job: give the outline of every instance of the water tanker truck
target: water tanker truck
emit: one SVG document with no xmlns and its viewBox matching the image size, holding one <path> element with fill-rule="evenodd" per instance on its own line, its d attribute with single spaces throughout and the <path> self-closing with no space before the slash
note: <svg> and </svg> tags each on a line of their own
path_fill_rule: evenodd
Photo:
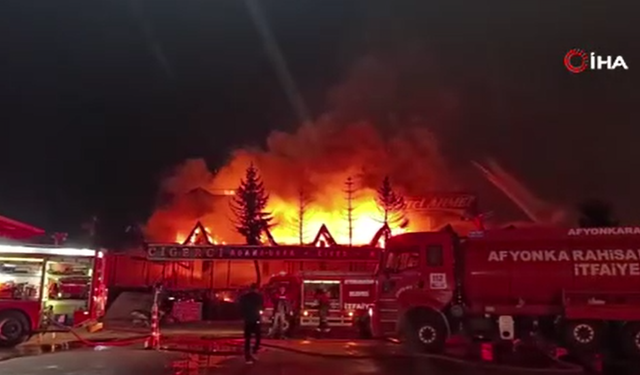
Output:
<svg viewBox="0 0 640 375">
<path fill-rule="evenodd" d="M 375 306 L 372 326 L 377 336 L 398 336 L 429 352 L 442 351 L 449 336 L 456 334 L 491 340 L 519 340 L 538 334 L 575 351 L 596 351 L 606 338 L 613 338 L 629 356 L 640 358 L 640 227 L 616 228 L 542 229 L 503 229 L 469 233 L 468 237 L 460 237 L 452 231 L 412 233 L 402 234 L 389 239 L 377 277 L 378 299 Z"/>
</svg>

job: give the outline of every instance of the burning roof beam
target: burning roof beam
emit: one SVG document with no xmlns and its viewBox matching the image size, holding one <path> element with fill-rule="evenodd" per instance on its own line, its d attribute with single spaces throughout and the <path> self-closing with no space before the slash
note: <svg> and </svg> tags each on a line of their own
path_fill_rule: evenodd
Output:
<svg viewBox="0 0 640 375">
<path fill-rule="evenodd" d="M 313 246 L 319 246 L 321 240 L 324 240 L 328 246 L 338 246 L 337 242 L 335 240 L 324 223 L 322 225 L 312 243 Z"/>
<path fill-rule="evenodd" d="M 213 245 L 213 242 L 209 235 L 208 231 L 205 228 L 199 220 L 190 233 L 187 237 L 182 245 L 199 244 L 197 240 L 199 238 L 203 238 L 205 243 L 208 245 Z"/>
</svg>

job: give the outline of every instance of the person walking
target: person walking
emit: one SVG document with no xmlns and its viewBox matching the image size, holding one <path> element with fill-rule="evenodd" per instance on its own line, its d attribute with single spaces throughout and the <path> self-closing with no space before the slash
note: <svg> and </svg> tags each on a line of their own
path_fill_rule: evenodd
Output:
<svg viewBox="0 0 640 375">
<path fill-rule="evenodd" d="M 244 321 L 244 352 L 246 361 L 249 365 L 255 361 L 255 356 L 260 348 L 261 332 L 260 322 L 261 320 L 261 313 L 264 305 L 263 296 L 259 293 L 257 284 L 253 283 L 250 287 L 250 290 L 242 296 L 239 301 L 240 308 Z M 255 342 L 252 351 L 251 342 L 251 338 L 255 336 Z"/>
</svg>

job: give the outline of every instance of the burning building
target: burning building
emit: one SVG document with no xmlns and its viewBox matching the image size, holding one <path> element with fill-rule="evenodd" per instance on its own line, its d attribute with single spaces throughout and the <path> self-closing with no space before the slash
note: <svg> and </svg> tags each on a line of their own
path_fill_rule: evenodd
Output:
<svg viewBox="0 0 640 375">
<path fill-rule="evenodd" d="M 258 168 L 269 197 L 268 210 L 274 218 L 271 236 L 276 244 L 314 244 L 321 237 L 328 237 L 337 244 L 351 244 L 355 246 L 369 244 L 384 222 L 383 215 L 376 201 L 377 190 L 385 177 L 389 177 L 395 190 L 405 198 L 408 224 L 389 222 L 390 233 L 409 231 L 436 230 L 446 225 L 452 225 L 461 232 L 474 228 L 474 223 L 468 219 L 477 216 L 477 202 L 474 194 L 460 193 L 468 190 L 445 159 L 433 130 L 440 131 L 456 117 L 458 107 L 450 89 L 434 86 L 430 75 L 419 75 L 424 79 L 418 80 L 413 68 L 431 66 L 429 56 L 401 56 L 395 54 L 387 59 L 368 57 L 355 64 L 344 83 L 335 87 L 330 93 L 328 102 L 331 107 L 324 115 L 289 132 L 273 131 L 263 147 L 238 149 L 231 153 L 228 163 L 212 171 L 202 159 L 188 160 L 176 167 L 160 186 L 161 201 L 144 228 L 148 242 L 179 243 L 186 242 L 197 221 L 212 243 L 240 244 L 245 241 L 236 231 L 229 202 L 251 162 Z M 232 273 L 244 282 L 254 276 L 253 266 L 242 267 L 237 262 Z M 219 277 L 230 282 L 231 265 L 217 264 Z M 279 267 L 263 262 L 264 273 L 280 271 Z M 348 178 L 352 183 L 348 186 L 344 185 Z M 418 64 L 404 64 L 408 61 Z"/>
<path fill-rule="evenodd" d="M 383 216 L 376 202 L 376 190 L 385 176 L 389 176 L 396 190 L 407 199 L 409 226 L 405 230 L 429 229 L 443 221 L 442 216 L 424 215 L 426 209 L 436 207 L 428 192 L 457 190 L 453 178 L 438 150 L 434 136 L 425 128 L 410 128 L 398 131 L 394 136 L 386 137 L 368 123 L 340 124 L 326 119 L 314 124 L 304 126 L 292 134 L 277 132 L 269 137 L 266 150 L 241 149 L 233 153 L 230 163 L 216 171 L 210 171 L 203 160 L 190 160 L 178 167 L 162 186 L 162 193 L 170 198 L 168 203 L 158 208 L 147 224 L 146 233 L 152 240 L 165 242 L 174 241 L 180 242 L 198 220 L 211 229 L 216 240 L 236 244 L 242 241 L 235 231 L 228 199 L 241 180 L 248 165 L 255 162 L 270 196 L 268 209 L 274 217 L 273 237 L 280 243 L 310 243 L 322 225 L 326 226 L 338 243 L 349 244 L 348 205 L 352 207 L 352 244 L 367 244 L 383 223 Z M 352 195 L 347 197 L 345 182 L 350 176 L 353 180 Z M 390 224 L 392 232 L 400 230 Z"/>
<path fill-rule="evenodd" d="M 165 202 L 153 214 L 146 226 L 146 236 L 149 242 L 178 243 L 189 242 L 196 222 L 202 223 L 202 229 L 213 244 L 242 244 L 244 239 L 236 233 L 230 201 L 248 166 L 252 163 L 257 167 L 269 196 L 268 210 L 273 216 L 273 227 L 270 232 L 272 242 L 281 245 L 305 245 L 328 244 L 360 246 L 369 244 L 384 225 L 384 215 L 377 202 L 377 191 L 385 176 L 389 176 L 395 190 L 405 198 L 407 224 L 388 220 L 390 234 L 406 231 L 433 230 L 452 222 L 460 222 L 476 210 L 475 195 L 462 193 L 432 193 L 436 191 L 455 191 L 456 184 L 440 153 L 434 136 L 425 128 L 402 128 L 391 135 L 385 135 L 367 123 L 343 123 L 325 117 L 316 123 L 303 126 L 293 133 L 274 132 L 269 138 L 265 149 L 241 149 L 234 152 L 229 163 L 216 171 L 210 171 L 203 160 L 189 160 L 177 167 L 161 186 Z M 231 265 L 216 264 L 221 278 L 234 285 L 233 279 L 243 280 L 236 283 L 245 283 L 254 277 L 253 267 L 244 267 L 236 261 L 233 266 L 233 278 L 229 277 Z M 263 273 L 267 274 L 283 270 L 310 269 L 321 267 L 349 267 L 338 262 L 323 265 L 318 262 L 277 264 L 263 261 Z"/>
<path fill-rule="evenodd" d="M 268 209 L 274 217 L 273 237 L 281 244 L 310 243 L 324 224 L 338 244 L 367 244 L 383 223 L 383 216 L 376 202 L 376 192 L 385 177 L 389 177 L 395 190 L 407 200 L 409 225 L 400 229 L 400 223 L 389 223 L 392 232 L 434 229 L 448 222 L 460 220 L 459 210 L 451 212 L 449 203 L 437 203 L 432 192 L 465 191 L 443 154 L 435 133 L 457 117 L 457 108 L 450 89 L 434 84 L 437 74 L 430 75 L 433 59 L 428 53 L 411 48 L 399 54 L 399 50 L 389 56 L 368 55 L 356 60 L 343 81 L 328 91 L 327 110 L 312 121 L 303 124 L 291 131 L 272 131 L 262 147 L 236 149 L 224 166 L 210 170 L 204 160 L 188 160 L 174 169 L 172 174 L 161 184 L 161 195 L 166 198 L 146 224 L 146 235 L 150 240 L 164 242 L 183 240 L 198 219 L 211 230 L 216 242 L 241 243 L 242 239 L 235 231 L 228 198 L 238 186 L 248 166 L 253 163 L 259 171 L 270 197 Z M 420 68 L 419 83 L 414 70 Z M 344 184 L 350 177 L 352 185 L 348 187 Z M 468 202 L 467 208 L 476 204 Z"/>
</svg>

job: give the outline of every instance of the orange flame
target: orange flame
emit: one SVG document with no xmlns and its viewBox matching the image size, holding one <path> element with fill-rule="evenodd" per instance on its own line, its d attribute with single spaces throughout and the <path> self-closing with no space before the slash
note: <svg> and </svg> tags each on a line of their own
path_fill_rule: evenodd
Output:
<svg viewBox="0 0 640 375">
<path fill-rule="evenodd" d="M 306 206 L 303 217 L 302 243 L 311 243 L 324 223 L 336 242 L 340 244 L 349 244 L 349 222 L 345 206 L 344 198 L 338 195 L 334 201 L 329 204 L 322 204 L 322 202 L 311 202 Z M 353 199 L 351 244 L 362 245 L 369 244 L 373 237 L 383 224 L 383 216 L 375 201 L 375 191 L 369 190 L 359 193 L 357 198 Z M 275 196 L 270 199 L 268 210 L 273 214 L 276 225 L 272 228 L 271 233 L 278 243 L 287 244 L 296 244 L 300 242 L 299 207 L 295 202 L 289 202 Z M 391 223 L 392 234 L 401 234 L 409 228 L 400 228 Z"/>
<path fill-rule="evenodd" d="M 156 210 L 147 224 L 146 234 L 157 241 L 173 241 L 176 233 L 188 233 L 198 220 L 211 228 L 218 241 L 224 240 L 230 243 L 243 243 L 244 239 L 237 233 L 229 203 L 251 162 L 257 167 L 269 197 L 268 209 L 274 217 L 271 233 L 277 243 L 286 244 L 311 243 L 324 223 L 338 244 L 368 244 L 383 224 L 383 216 L 376 203 L 376 190 L 385 176 L 389 175 L 399 193 L 418 195 L 426 191 L 445 190 L 451 180 L 432 133 L 425 129 L 407 129 L 388 139 L 366 123 L 342 125 L 321 119 L 318 123 L 305 125 L 292 134 L 275 132 L 269 137 L 266 151 L 243 149 L 234 151 L 229 164 L 212 173 L 203 159 L 189 160 L 179 166 L 169 178 L 163 181 L 162 190 L 176 198 L 170 205 Z M 407 214 L 411 226 L 402 229 L 390 224 L 393 234 L 416 230 L 430 230 L 430 218 L 414 212 Z M 352 232 L 350 236 L 345 183 L 348 177 L 353 178 L 355 191 L 352 198 Z M 302 186 L 309 197 L 302 216 L 302 232 L 300 226 L 299 190 Z"/>
<path fill-rule="evenodd" d="M 352 201 L 352 232 L 350 241 L 349 228 L 349 221 L 344 197 L 337 191 L 334 199 L 327 199 L 330 195 L 321 200 L 307 202 L 302 215 L 302 229 L 300 223 L 300 207 L 298 202 L 284 199 L 276 195 L 271 194 L 267 210 L 272 214 L 274 225 L 271 229 L 271 233 L 276 242 L 280 244 L 299 244 L 302 237 L 302 244 L 310 244 L 315 238 L 323 224 L 327 227 L 334 240 L 339 244 L 368 245 L 384 223 L 383 214 L 375 200 L 376 192 L 370 188 L 358 192 L 357 196 Z M 211 229 L 205 228 L 212 244 L 227 244 L 221 238 L 226 238 L 220 218 L 229 217 L 233 213 L 223 204 L 218 204 L 218 211 L 222 209 L 227 212 L 211 219 L 219 230 L 213 235 Z M 424 229 L 429 223 L 425 217 L 413 217 L 407 213 L 410 223 L 409 227 L 401 228 L 393 223 L 389 223 L 393 236 L 417 228 Z M 175 236 L 175 242 L 184 243 L 193 223 L 190 219 L 178 224 L 180 229 Z M 230 196 L 231 190 L 225 190 L 225 195 Z M 267 244 L 267 237 L 263 236 L 261 240 Z M 196 228 L 194 236 L 201 234 Z M 227 231 L 229 238 L 235 235 Z"/>
<path fill-rule="evenodd" d="M 211 234 L 211 230 L 207 227 L 205 227 L 206 235 L 210 243 L 214 245 L 225 245 L 226 242 L 219 240 L 215 236 Z M 186 243 L 187 235 L 182 232 L 177 232 L 175 238 L 175 242 L 181 244 Z M 199 229 L 196 228 L 191 238 L 189 239 L 188 244 L 192 244 L 196 243 L 197 236 L 201 234 Z"/>
</svg>

